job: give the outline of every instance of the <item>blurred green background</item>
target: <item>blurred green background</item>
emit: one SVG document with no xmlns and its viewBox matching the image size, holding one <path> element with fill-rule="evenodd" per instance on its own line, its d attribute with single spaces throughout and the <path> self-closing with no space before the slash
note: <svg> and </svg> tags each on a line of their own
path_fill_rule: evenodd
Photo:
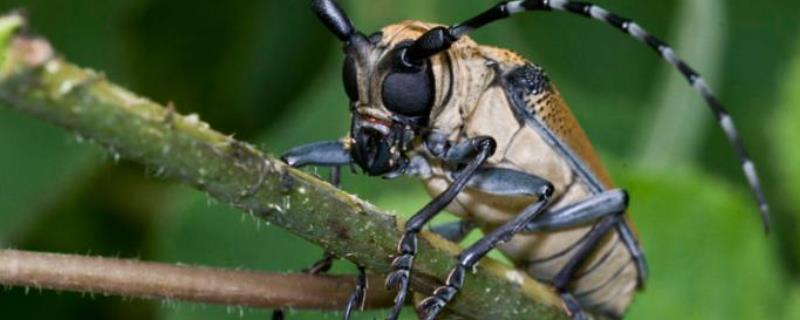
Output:
<svg viewBox="0 0 800 320">
<path fill-rule="evenodd" d="M 749 0 L 669 0 L 653 1 L 597 0 L 600 5 L 634 19 L 670 43 L 707 78 L 733 114 L 765 180 L 765 188 L 774 210 L 774 233 L 765 238 L 734 154 L 699 97 L 648 49 L 607 26 L 567 14 L 532 14 L 497 24 L 474 35 L 481 43 L 514 49 L 548 70 L 596 145 L 619 183 L 632 193 L 632 212 L 648 256 L 652 273 L 647 290 L 636 298 L 628 317 L 632 319 L 800 319 L 800 240 L 795 233 L 800 219 L 800 131 L 800 44 L 798 36 L 800 1 L 778 0 L 755 3 Z M 343 136 L 348 126 L 347 102 L 340 80 L 341 47 L 310 13 L 308 1 L 296 1 L 80 0 L 0 0 L 1 11 L 25 7 L 31 18 L 32 30 L 49 38 L 61 54 L 80 65 L 103 71 L 110 79 L 159 102 L 174 102 L 181 113 L 198 113 L 214 127 L 278 155 L 293 145 Z M 275 271 L 298 271 L 320 257 L 321 250 L 274 226 L 262 225 L 200 193 L 159 177 L 155 170 L 122 161 L 77 137 L 0 107 L 0 245 L 13 248 Z M 0 292 L 0 313 L 4 319 L 266 319 L 267 311 L 171 303 L 163 303 L 9 288 Z M 358 27 L 368 33 L 405 18 L 453 24 L 486 8 L 496 1 L 375 0 L 342 2 Z M 405 216 L 424 204 L 427 198 L 414 180 L 385 181 L 347 175 L 343 187 Z M 289 319 L 337 319 L 339 314 L 292 311 Z M 353 272 L 353 266 L 338 262 L 334 272 Z M 382 313 L 359 314 L 359 319 L 382 318 Z"/>
</svg>

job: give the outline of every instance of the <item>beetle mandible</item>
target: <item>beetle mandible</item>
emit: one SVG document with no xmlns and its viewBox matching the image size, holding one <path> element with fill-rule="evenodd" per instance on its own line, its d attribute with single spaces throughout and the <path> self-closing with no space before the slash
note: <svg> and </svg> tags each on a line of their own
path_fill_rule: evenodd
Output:
<svg viewBox="0 0 800 320">
<path fill-rule="evenodd" d="M 461 252 L 445 284 L 417 306 L 423 319 L 434 319 L 456 295 L 468 277 L 468 271 L 495 247 L 532 276 L 549 282 L 561 296 L 567 313 L 574 319 L 584 319 L 586 310 L 621 319 L 636 290 L 643 287 L 648 270 L 627 214 L 628 195 L 623 189 L 616 189 L 585 134 L 557 90 L 542 69 L 511 51 L 479 45 L 465 35 L 469 32 L 515 14 L 530 11 L 565 11 L 607 23 L 655 50 L 662 59 L 674 66 L 706 101 L 738 155 L 745 175 L 758 203 L 765 229 L 768 225 L 768 207 L 755 170 L 729 114 L 711 92 L 705 81 L 666 45 L 635 23 L 589 3 L 554 0 L 505 1 L 462 23 L 448 27 L 413 21 L 400 22 L 368 37 L 357 31 L 335 0 L 311 0 L 312 9 L 331 32 L 344 43 L 343 85 L 349 98 L 352 117 L 350 135 L 344 139 L 307 145 L 290 150 L 282 159 L 294 167 L 310 165 L 336 167 L 357 164 L 367 175 L 388 178 L 409 175 L 420 177 L 433 199 L 407 222 L 386 286 L 399 290 L 389 319 L 396 319 L 405 302 L 417 247 L 417 235 L 434 216 L 445 210 L 462 217 L 462 223 L 433 229 L 451 240 L 461 239 L 472 226 L 480 227 L 487 235 Z M 363 293 L 355 294 L 345 313 L 346 318 Z"/>
</svg>

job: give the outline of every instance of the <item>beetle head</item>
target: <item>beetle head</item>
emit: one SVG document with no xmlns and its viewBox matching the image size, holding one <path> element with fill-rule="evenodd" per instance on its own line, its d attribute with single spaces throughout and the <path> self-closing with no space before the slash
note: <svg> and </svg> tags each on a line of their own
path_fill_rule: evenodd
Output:
<svg viewBox="0 0 800 320">
<path fill-rule="evenodd" d="M 444 99 L 441 88 L 446 86 L 443 79 L 449 80 L 444 71 L 438 57 L 415 59 L 418 40 L 433 26 L 417 22 L 406 22 L 389 27 L 368 37 L 358 32 L 335 2 L 330 0 L 314 0 L 311 6 L 322 21 L 344 44 L 343 84 L 350 101 L 352 120 L 349 143 L 354 162 L 370 175 L 393 176 L 402 173 L 408 162 L 407 153 L 413 150 L 415 141 L 426 129 L 432 112 Z"/>
<path fill-rule="evenodd" d="M 408 161 L 406 153 L 413 148 L 413 142 L 426 126 L 434 104 L 435 92 L 434 76 L 429 61 L 416 65 L 407 65 L 402 63 L 402 56 L 411 42 L 407 41 L 395 44 L 385 41 L 383 33 L 376 33 L 369 38 L 367 50 L 347 48 L 343 72 L 344 87 L 350 100 L 352 117 L 351 138 L 351 149 L 354 161 L 369 175 L 395 175 L 403 172 Z"/>
<path fill-rule="evenodd" d="M 380 43 L 371 44 L 368 57 L 359 56 L 357 52 L 349 51 L 344 64 L 343 76 L 344 86 L 350 100 L 352 118 L 351 133 L 351 150 L 354 161 L 369 175 L 394 175 L 402 173 L 408 161 L 406 154 L 412 148 L 413 142 L 427 123 L 432 108 L 434 95 L 433 76 L 427 64 L 417 67 L 396 66 L 396 57 L 402 50 L 398 48 L 390 49 L 377 47 Z M 379 33 L 371 37 L 374 41 L 383 35 Z M 382 57 L 378 59 L 370 59 L 370 57 Z"/>
</svg>

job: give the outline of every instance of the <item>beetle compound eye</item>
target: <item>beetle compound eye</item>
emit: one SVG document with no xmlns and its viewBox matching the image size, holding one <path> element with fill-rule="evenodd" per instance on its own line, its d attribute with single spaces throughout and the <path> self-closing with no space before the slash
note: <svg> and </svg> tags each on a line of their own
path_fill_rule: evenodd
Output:
<svg viewBox="0 0 800 320">
<path fill-rule="evenodd" d="M 351 101 L 359 101 L 358 82 L 357 69 L 355 61 L 352 57 L 347 57 L 344 63 L 343 72 L 343 81 L 346 92 Z"/>
<path fill-rule="evenodd" d="M 423 116 L 429 113 L 433 103 L 435 92 L 434 94 L 433 75 L 427 64 L 422 67 L 409 70 L 394 71 L 385 78 L 382 88 L 382 97 L 384 105 L 391 111 L 406 116 Z"/>
</svg>

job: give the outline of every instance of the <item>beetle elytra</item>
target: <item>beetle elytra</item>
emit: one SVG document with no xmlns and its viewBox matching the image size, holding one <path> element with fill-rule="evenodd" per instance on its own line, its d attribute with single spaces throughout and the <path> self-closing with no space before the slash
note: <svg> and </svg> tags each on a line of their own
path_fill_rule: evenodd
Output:
<svg viewBox="0 0 800 320">
<path fill-rule="evenodd" d="M 518 13 L 533 11 L 565 11 L 607 23 L 654 49 L 666 61 L 679 70 L 706 101 L 736 151 L 759 206 L 765 228 L 768 224 L 768 208 L 756 171 L 733 124 L 731 117 L 711 92 L 705 81 L 668 47 L 637 24 L 591 4 L 561 0 L 505 1 L 465 22 L 448 27 L 413 21 L 400 22 L 369 36 L 359 33 L 334 0 L 311 0 L 312 8 L 328 29 L 344 43 L 345 60 L 343 75 L 344 87 L 349 98 L 352 121 L 348 138 L 302 146 L 290 151 L 282 158 L 292 166 L 318 165 L 336 168 L 355 164 L 369 175 L 390 178 L 406 175 L 420 177 L 433 199 L 408 221 L 386 285 L 399 291 L 389 319 L 396 319 L 405 302 L 417 247 L 417 235 L 434 216 L 445 210 L 462 217 L 462 223 L 434 228 L 437 233 L 458 241 L 472 226 L 481 228 L 487 235 L 463 251 L 444 285 L 419 304 L 418 311 L 423 319 L 434 319 L 468 281 L 468 271 L 495 247 L 531 276 L 550 283 L 561 294 L 567 314 L 576 319 L 586 318 L 585 310 L 621 319 L 638 288 L 643 287 L 648 269 L 627 215 L 628 196 L 624 190 L 615 188 L 588 139 L 557 90 L 542 69 L 511 51 L 480 45 L 466 36 L 468 32 Z M 346 316 L 360 299 L 354 298 L 348 307 Z"/>
</svg>

